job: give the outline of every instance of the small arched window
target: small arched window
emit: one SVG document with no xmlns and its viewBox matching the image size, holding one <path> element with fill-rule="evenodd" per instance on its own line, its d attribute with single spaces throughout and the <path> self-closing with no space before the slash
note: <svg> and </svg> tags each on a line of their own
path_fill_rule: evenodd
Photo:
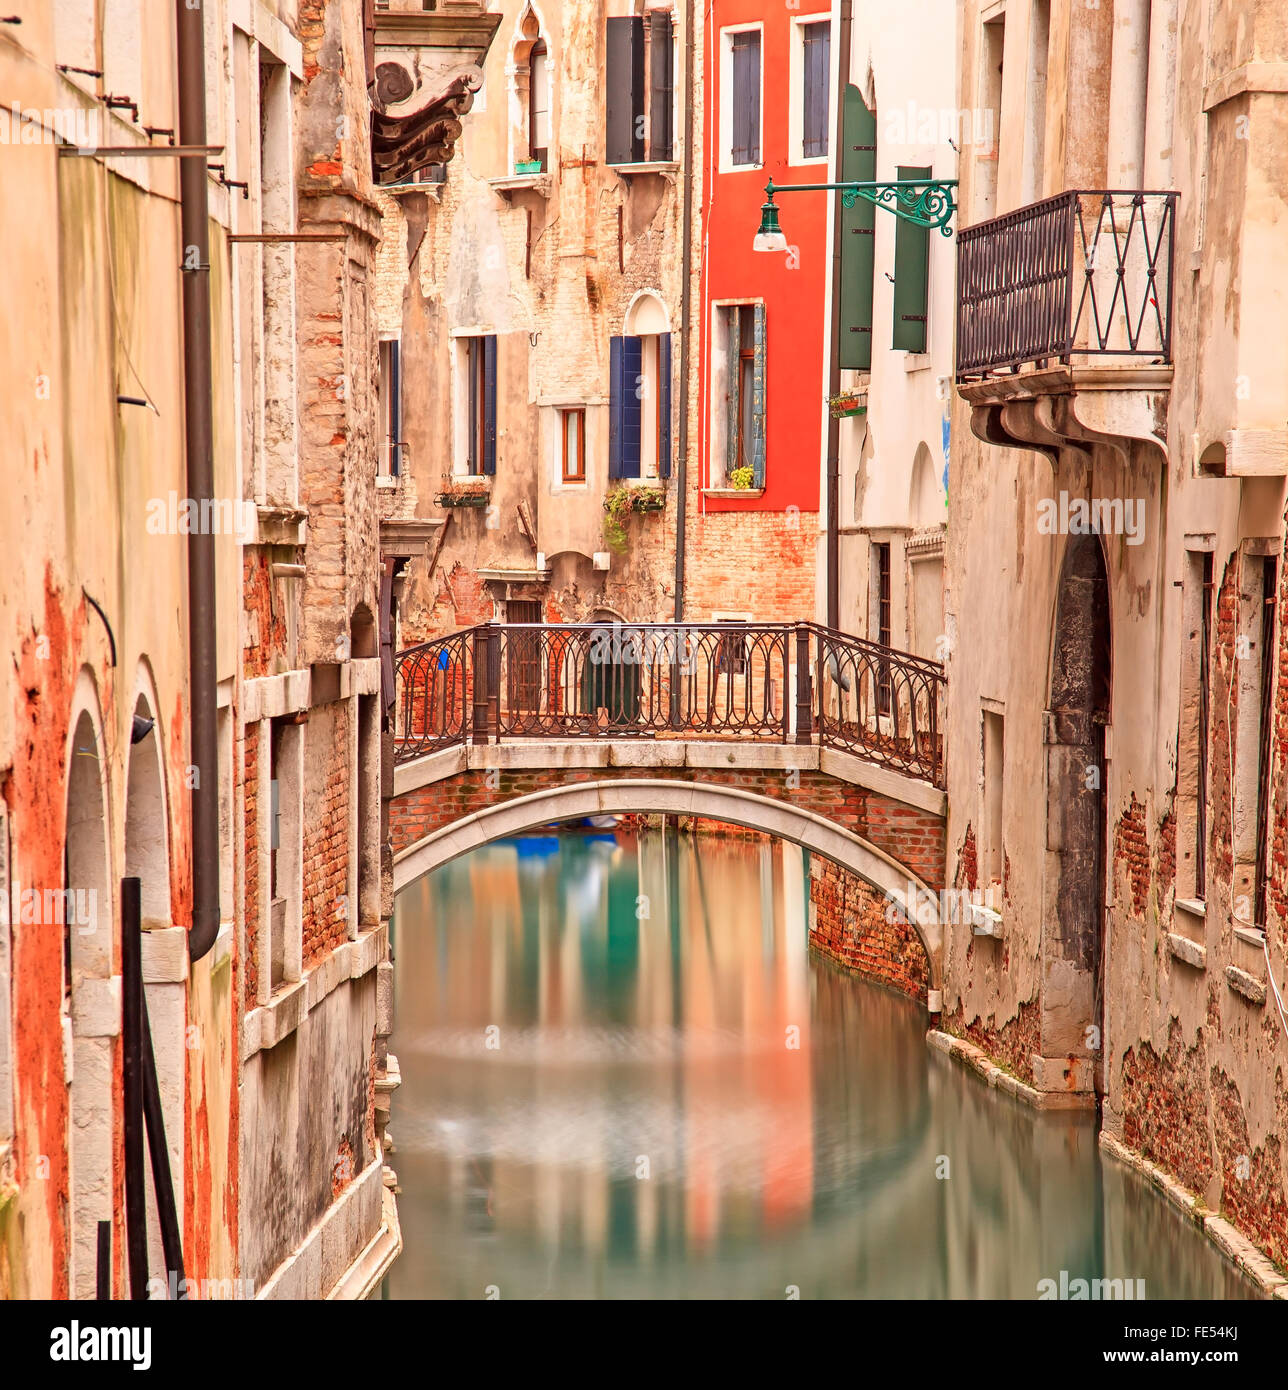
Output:
<svg viewBox="0 0 1288 1390">
<path fill-rule="evenodd" d="M 539 162 L 542 173 L 548 169 L 548 155 L 550 131 L 550 82 L 549 53 L 544 39 L 537 38 L 529 53 L 528 128 L 528 154 L 530 159 Z"/>
</svg>

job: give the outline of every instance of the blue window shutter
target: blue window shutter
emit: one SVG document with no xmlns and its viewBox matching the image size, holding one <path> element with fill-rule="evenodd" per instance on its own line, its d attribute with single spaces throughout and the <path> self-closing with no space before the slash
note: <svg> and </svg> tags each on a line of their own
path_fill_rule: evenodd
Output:
<svg viewBox="0 0 1288 1390">
<path fill-rule="evenodd" d="M 609 464 L 608 475 L 611 480 L 623 477 L 622 461 L 623 410 L 625 393 L 623 387 L 623 338 L 613 337 L 610 341 L 610 396 L 609 419 Z"/>
<path fill-rule="evenodd" d="M 753 423 L 753 451 L 754 487 L 763 488 L 765 484 L 766 428 L 766 305 L 758 304 L 754 310 Z"/>
<path fill-rule="evenodd" d="M 660 477 L 666 478 L 671 476 L 671 396 L 672 342 L 670 334 L 662 334 L 658 339 L 659 413 L 658 472 Z"/>
<path fill-rule="evenodd" d="M 496 474 L 497 398 L 497 340 L 494 334 L 483 339 L 484 361 L 484 449 L 483 472 L 486 476 Z"/>
<path fill-rule="evenodd" d="M 642 411 L 643 347 L 640 337 L 623 337 L 622 342 L 623 376 L 622 461 L 623 477 L 638 478 L 641 472 L 642 452 Z"/>
</svg>

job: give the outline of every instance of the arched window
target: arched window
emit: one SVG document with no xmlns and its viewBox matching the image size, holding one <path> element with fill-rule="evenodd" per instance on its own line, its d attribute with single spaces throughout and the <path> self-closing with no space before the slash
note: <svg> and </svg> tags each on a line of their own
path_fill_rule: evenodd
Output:
<svg viewBox="0 0 1288 1390">
<path fill-rule="evenodd" d="M 548 49 L 544 40 L 539 38 L 532 46 L 529 55 L 528 146 L 529 159 L 539 162 L 542 172 L 548 169 L 548 150 L 550 139 L 550 78 Z"/>
<path fill-rule="evenodd" d="M 617 478 L 668 478 L 671 466 L 671 338 L 666 307 L 655 293 L 641 292 L 632 303 L 626 317 L 624 337 L 611 340 L 611 379 L 610 476 Z"/>
<path fill-rule="evenodd" d="M 511 150 L 516 172 L 546 172 L 549 167 L 549 149 L 551 136 L 552 68 L 548 45 L 542 33 L 541 18 L 531 3 L 525 7 L 516 27 L 509 70 L 512 84 L 512 102 Z"/>
</svg>

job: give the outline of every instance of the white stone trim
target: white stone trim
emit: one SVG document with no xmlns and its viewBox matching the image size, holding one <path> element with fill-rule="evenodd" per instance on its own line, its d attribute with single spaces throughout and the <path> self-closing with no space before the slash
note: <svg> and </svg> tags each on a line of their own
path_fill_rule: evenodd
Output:
<svg viewBox="0 0 1288 1390">
<path fill-rule="evenodd" d="M 930 962 L 931 988 L 942 987 L 942 924 L 918 922 L 917 901 L 936 896 L 933 890 L 883 850 L 817 814 L 781 800 L 722 785 L 671 780 L 624 779 L 559 785 L 530 795 L 510 799 L 440 828 L 394 856 L 395 892 L 451 860 L 496 839 L 520 834 L 554 821 L 609 814 L 661 814 L 700 817 L 729 822 L 791 841 L 834 862 L 882 891 L 892 903 L 898 903 L 920 937 Z M 908 902 L 910 887 L 918 900 Z"/>
</svg>

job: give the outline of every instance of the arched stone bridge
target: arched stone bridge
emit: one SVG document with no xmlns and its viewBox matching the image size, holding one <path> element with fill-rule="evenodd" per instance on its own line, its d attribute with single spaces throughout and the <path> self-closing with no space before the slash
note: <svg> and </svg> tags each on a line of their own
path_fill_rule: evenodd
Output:
<svg viewBox="0 0 1288 1390">
<path fill-rule="evenodd" d="M 927 954 L 931 990 L 942 988 L 942 929 L 907 899 L 938 893 L 944 883 L 946 803 L 941 742 L 943 674 L 939 665 L 809 624 L 626 625 L 485 625 L 398 653 L 395 664 L 394 785 L 389 810 L 396 890 L 475 847 L 557 822 L 631 813 L 691 816 L 743 826 L 783 838 L 833 862 L 904 906 Z"/>
</svg>

